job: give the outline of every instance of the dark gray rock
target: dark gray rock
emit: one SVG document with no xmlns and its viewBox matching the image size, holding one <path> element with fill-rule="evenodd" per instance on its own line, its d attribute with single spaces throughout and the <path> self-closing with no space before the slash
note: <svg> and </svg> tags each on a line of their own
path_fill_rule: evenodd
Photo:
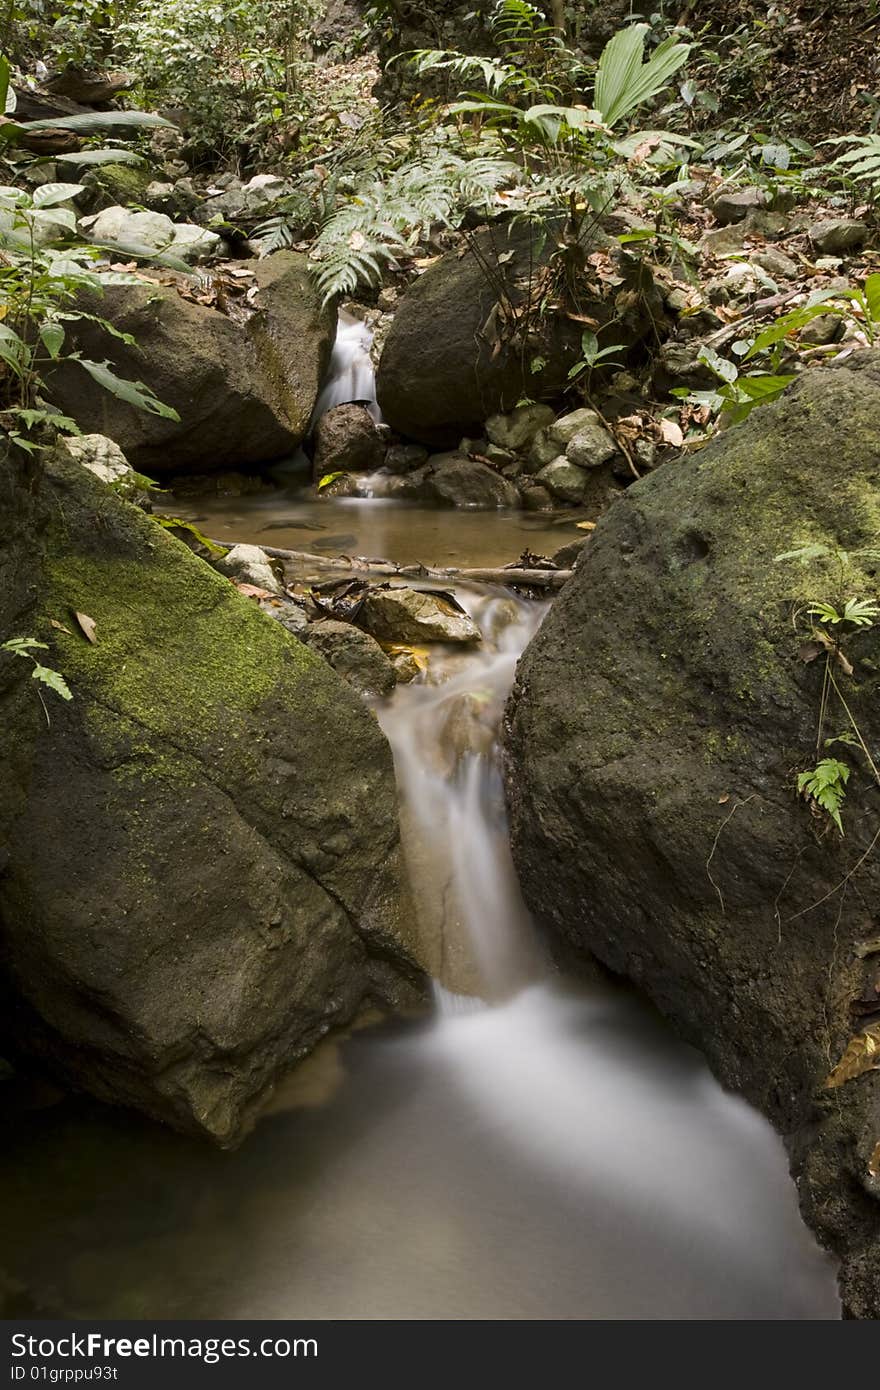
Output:
<svg viewBox="0 0 880 1390">
<path fill-rule="evenodd" d="M 796 793 L 796 772 L 814 766 L 824 662 L 805 662 L 794 618 L 815 598 L 876 597 L 876 566 L 858 553 L 880 534 L 880 355 L 865 352 L 840 368 L 807 373 L 793 391 L 717 439 L 693 459 L 660 470 L 632 486 L 602 521 L 520 666 L 505 720 L 506 774 L 515 861 L 527 901 L 543 929 L 634 980 L 705 1054 L 721 1079 L 763 1108 L 787 1139 L 807 1221 L 842 1261 L 842 1292 L 850 1316 L 880 1316 L 880 1070 L 868 1071 L 829 1091 L 825 1083 L 854 1036 L 879 1023 L 876 903 L 880 897 L 877 784 L 858 750 L 834 745 L 851 770 L 843 816 L 845 840 Z M 880 625 L 845 639 L 853 675 L 836 674 L 869 749 L 880 747 Z M 774 558 L 810 541 L 833 552 L 803 564 Z M 829 736 L 847 727 L 846 712 L 836 704 L 825 725 Z"/>
<path fill-rule="evenodd" d="M 315 481 L 336 470 L 352 473 L 369 473 L 377 471 L 382 465 L 385 453 L 384 440 L 367 408 L 358 404 L 343 404 L 334 407 L 324 413 L 317 422 L 314 432 L 315 448 L 313 463 L 313 473 Z"/>
<path fill-rule="evenodd" d="M 350 624 L 331 620 L 323 620 L 309 625 L 305 638 L 312 649 L 317 651 L 345 681 L 360 693 L 372 697 L 385 697 L 391 694 L 397 682 L 397 676 L 394 666 L 377 641 L 368 633 Z"/>
<path fill-rule="evenodd" d="M 841 254 L 859 247 L 864 244 L 868 232 L 867 224 L 859 219 L 845 218 L 832 218 L 819 220 L 810 226 L 808 234 L 816 250 L 824 254 Z"/>
</svg>

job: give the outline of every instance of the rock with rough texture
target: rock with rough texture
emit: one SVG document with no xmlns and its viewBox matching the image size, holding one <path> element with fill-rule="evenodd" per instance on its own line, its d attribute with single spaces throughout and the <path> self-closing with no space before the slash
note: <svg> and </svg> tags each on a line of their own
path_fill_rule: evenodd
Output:
<svg viewBox="0 0 880 1390">
<path fill-rule="evenodd" d="M 519 496 L 515 486 L 487 465 L 459 454 L 434 455 L 430 460 L 428 472 L 423 485 L 423 492 L 427 499 L 439 505 L 477 509 L 510 508 L 519 506 Z"/>
<path fill-rule="evenodd" d="M 842 1261 L 841 1285 L 847 1311 L 858 1318 L 880 1316 L 880 1070 L 837 1071 L 844 1055 L 870 1061 L 865 1042 L 880 1022 L 876 903 L 880 900 L 877 785 L 857 748 L 836 743 L 827 753 L 850 766 L 841 837 L 827 817 L 797 794 L 796 773 L 816 766 L 816 732 L 824 674 L 823 650 L 805 649 L 804 608 L 811 601 L 877 597 L 876 565 L 858 553 L 880 535 L 880 355 L 865 352 L 842 367 L 807 373 L 793 391 L 713 442 L 690 462 L 664 468 L 635 484 L 598 525 L 574 573 L 521 662 L 506 718 L 506 775 L 515 861 L 528 903 L 543 928 L 633 979 L 706 1055 L 721 1079 L 761 1107 L 785 1135 L 808 1223 Z M 834 660 L 831 667 L 869 749 L 880 747 L 880 625 L 843 636 L 852 674 Z M 802 562 L 775 558 L 808 543 L 828 547 L 828 554 Z M 825 736 L 847 729 L 848 714 L 831 698 Z"/>
<path fill-rule="evenodd" d="M 384 417 L 398 433 L 437 447 L 455 443 L 463 435 L 477 435 L 488 417 L 512 410 L 524 395 L 552 397 L 567 385 L 569 371 L 580 356 L 581 326 L 562 316 L 545 316 L 541 340 L 524 353 L 519 338 L 498 311 L 498 282 L 504 282 L 506 295 L 515 306 L 523 304 L 530 277 L 557 247 L 554 236 L 546 236 L 541 247 L 536 246 L 526 223 L 493 225 L 474 235 L 475 250 L 450 252 L 406 289 L 385 341 L 377 374 L 377 398 Z M 621 285 L 606 299 L 584 299 L 579 309 L 597 322 L 600 346 L 621 343 L 627 348 L 640 342 L 663 316 L 663 306 L 646 266 L 624 254 L 620 261 Z M 529 364 L 540 356 L 545 367 L 533 374 Z"/>
<path fill-rule="evenodd" d="M 756 186 L 748 187 L 722 193 L 711 202 L 711 210 L 717 222 L 723 227 L 743 221 L 752 210 L 765 207 L 767 200 L 764 190 Z"/>
<path fill-rule="evenodd" d="M 145 413 L 111 395 L 71 362 L 60 365 L 51 375 L 52 399 L 88 433 L 104 433 L 120 445 L 132 466 L 150 477 L 177 472 L 203 473 L 269 462 L 292 453 L 305 436 L 335 336 L 335 314 L 321 305 L 302 255 L 283 251 L 249 264 L 259 285 L 258 312 L 242 325 L 216 309 L 185 300 L 174 287 L 147 283 L 107 287 L 102 297 L 86 297 L 84 307 L 109 320 L 119 330 L 134 335 L 136 347 L 126 345 L 86 320 L 68 326 L 70 345 L 97 362 L 109 358 L 119 376 L 147 383 L 162 401 L 178 410 L 180 422 Z"/>
<path fill-rule="evenodd" d="M 548 489 L 554 496 L 567 503 L 578 504 L 583 498 L 587 483 L 587 478 L 584 470 L 569 461 L 565 456 L 561 455 L 545 466 L 536 476 L 536 481 Z"/>
<path fill-rule="evenodd" d="M 411 589 L 410 587 L 371 588 L 363 603 L 357 617 L 357 624 L 380 642 L 411 644 L 430 642 L 468 643 L 480 640 L 480 631 L 469 615 L 450 602 L 443 594 Z"/>
<path fill-rule="evenodd" d="M 865 241 L 868 229 L 866 223 L 858 219 L 846 218 L 832 218 L 819 220 L 810 226 L 808 235 L 816 250 L 824 254 L 840 254 L 860 247 Z"/>
<path fill-rule="evenodd" d="M 25 661 L 0 656 L 0 1014 L 6 1042 L 46 1060 L 72 1085 L 227 1145 L 242 1137 L 267 1089 L 333 1027 L 348 1023 L 364 1006 L 412 1002 L 418 986 L 399 862 L 395 780 L 390 751 L 371 713 L 326 664 L 142 513 L 113 497 L 78 464 L 60 455 L 47 460 L 48 477 L 39 488 L 13 460 L 0 463 L 0 637 L 28 632 L 51 644 L 44 661 L 66 677 L 74 698 L 66 703 L 47 690 L 48 726 Z M 75 608 L 95 620 L 95 644 L 88 642 L 71 617 Z"/>
<path fill-rule="evenodd" d="M 111 206 L 90 217 L 82 219 L 82 226 L 89 238 L 98 243 L 111 243 L 123 249 L 130 248 L 153 253 L 167 252 L 180 259 L 193 262 L 209 258 L 218 248 L 220 239 L 216 233 L 190 223 L 177 223 L 163 213 L 154 211 L 136 211 L 120 206 Z"/>
<path fill-rule="evenodd" d="M 214 567 L 223 575 L 238 582 L 264 589 L 273 594 L 283 593 L 283 587 L 276 574 L 269 556 L 258 546 L 246 544 L 239 544 L 234 546 L 221 557 L 213 561 Z"/>
<path fill-rule="evenodd" d="M 296 637 L 304 640 L 309 624 L 308 616 L 304 606 L 300 603 L 286 598 L 280 599 L 276 598 L 259 600 L 259 608 L 267 615 L 277 621 L 290 633 Z"/>
<path fill-rule="evenodd" d="M 843 337 L 846 325 L 841 314 L 828 313 L 819 315 L 808 323 L 800 332 L 799 337 L 801 343 L 822 346 L 837 342 Z"/>
<path fill-rule="evenodd" d="M 362 694 L 371 697 L 385 697 L 391 694 L 397 682 L 397 674 L 391 661 L 374 638 L 368 633 L 350 624 L 333 620 L 324 620 L 310 624 L 304 636 L 311 648 L 317 651 L 347 683 Z"/>
<path fill-rule="evenodd" d="M 73 436 L 66 441 L 66 447 L 73 458 L 103 482 L 112 485 L 127 477 L 131 477 L 133 472 L 122 450 L 111 439 L 99 434 Z"/>
<path fill-rule="evenodd" d="M 375 422 L 366 407 L 356 404 L 343 404 L 334 407 L 324 413 L 317 422 L 314 433 L 315 447 L 313 462 L 313 475 L 316 482 L 332 471 L 360 472 L 371 473 L 382 467 L 385 450 L 384 440 Z"/>
<path fill-rule="evenodd" d="M 565 454 L 569 461 L 583 468 L 591 469 L 600 467 L 614 458 L 618 451 L 614 438 L 596 414 L 592 419 L 583 423 L 569 440 L 565 447 Z"/>
<path fill-rule="evenodd" d="M 495 414 L 486 421 L 486 433 L 491 443 L 503 449 L 515 451 L 523 448 L 531 443 L 538 431 L 552 424 L 555 415 L 552 407 L 538 403 L 532 403 L 518 407 L 509 414 Z"/>
</svg>

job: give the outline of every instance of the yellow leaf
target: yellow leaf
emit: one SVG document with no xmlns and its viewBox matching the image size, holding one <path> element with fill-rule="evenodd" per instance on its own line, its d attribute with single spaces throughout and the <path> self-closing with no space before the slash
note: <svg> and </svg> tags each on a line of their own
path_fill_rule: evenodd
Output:
<svg viewBox="0 0 880 1390">
<path fill-rule="evenodd" d="M 826 1088 L 836 1088 L 880 1066 L 880 1023 L 872 1025 L 853 1037 L 847 1045 L 842 1057 L 825 1082 Z"/>
<path fill-rule="evenodd" d="M 575 526 L 579 529 L 587 531 L 593 531 L 596 527 L 596 522 L 592 521 L 575 522 Z"/>
</svg>

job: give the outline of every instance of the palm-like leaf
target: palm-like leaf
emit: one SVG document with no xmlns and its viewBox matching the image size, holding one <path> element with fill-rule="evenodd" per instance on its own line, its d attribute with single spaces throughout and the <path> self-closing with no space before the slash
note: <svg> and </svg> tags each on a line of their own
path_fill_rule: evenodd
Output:
<svg viewBox="0 0 880 1390">
<path fill-rule="evenodd" d="M 601 56 L 595 82 L 594 104 L 608 126 L 614 126 L 624 119 L 639 105 L 659 93 L 686 59 L 691 45 L 679 43 L 672 36 L 659 45 L 647 61 L 643 61 L 645 40 L 648 30 L 645 24 L 631 25 L 615 34 L 606 46 Z"/>
</svg>

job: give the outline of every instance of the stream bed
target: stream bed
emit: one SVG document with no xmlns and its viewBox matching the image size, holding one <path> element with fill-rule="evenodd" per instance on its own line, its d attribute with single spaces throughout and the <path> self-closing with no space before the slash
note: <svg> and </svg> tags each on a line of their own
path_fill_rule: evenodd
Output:
<svg viewBox="0 0 880 1390">
<path fill-rule="evenodd" d="M 434 943 L 435 1016 L 417 1023 L 384 1023 L 323 1047 L 278 1093 L 270 1112 L 238 1152 L 218 1152 L 126 1113 L 73 1097 L 19 1112 L 0 1156 L 2 1262 L 47 1312 L 76 1317 L 517 1319 L 680 1318 L 822 1319 L 839 1317 L 833 1268 L 801 1223 L 783 1147 L 761 1116 L 717 1086 L 698 1054 L 676 1040 L 648 1007 L 623 988 L 566 980 L 551 968 L 519 896 L 507 843 L 496 739 L 498 720 L 520 654 L 544 610 L 499 591 L 458 593 L 485 635 L 474 652 L 437 650 L 422 681 L 399 689 L 378 714 L 395 752 L 406 850 L 423 934 Z M 193 505 L 203 528 L 215 537 L 315 549 L 315 540 L 353 533 L 355 541 L 331 549 L 437 564 L 504 564 L 526 546 L 544 554 L 580 533 L 542 518 L 428 511 L 369 503 L 298 501 L 274 496 Z"/>
</svg>

